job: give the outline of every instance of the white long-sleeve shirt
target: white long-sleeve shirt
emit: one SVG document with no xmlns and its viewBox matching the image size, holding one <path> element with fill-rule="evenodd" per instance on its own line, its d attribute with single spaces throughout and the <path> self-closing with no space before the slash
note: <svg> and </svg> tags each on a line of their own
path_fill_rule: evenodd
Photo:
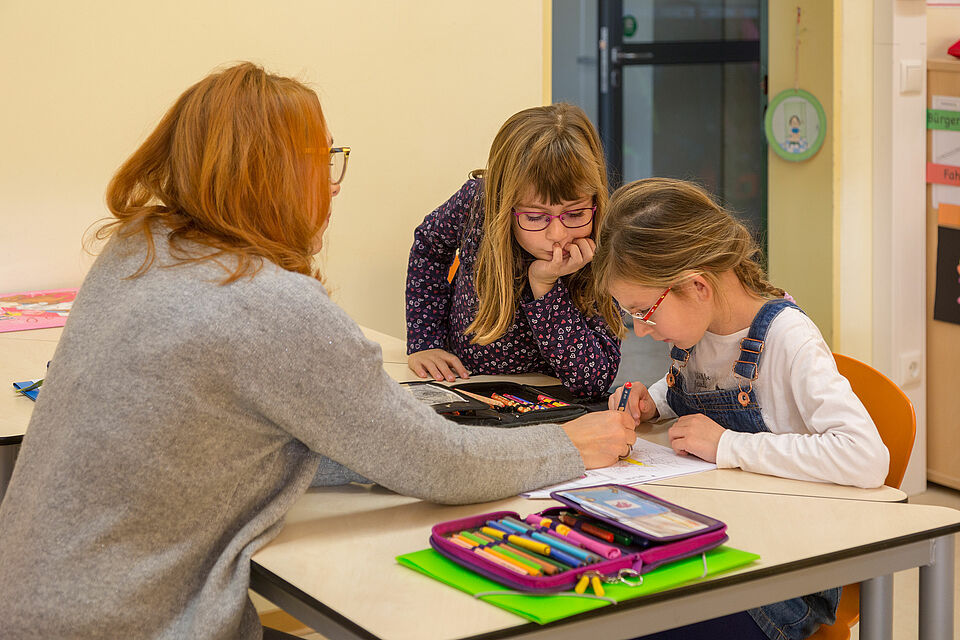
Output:
<svg viewBox="0 0 960 640">
<path fill-rule="evenodd" d="M 752 382 L 768 433 L 743 433 L 726 429 L 719 442 L 716 461 L 719 468 L 739 468 L 749 471 L 803 480 L 823 481 L 866 488 L 881 486 L 888 472 L 889 454 L 871 418 L 846 379 L 839 373 L 831 352 L 815 324 L 802 312 L 788 307 L 771 322 L 765 341 L 757 379 Z M 740 340 L 748 335 L 749 328 L 729 335 L 719 335 L 707 332 L 698 344 L 682 372 L 688 393 L 719 389 L 736 389 L 738 378 L 731 369 L 738 358 Z M 677 417 L 666 401 L 668 387 L 665 376 L 649 388 L 662 420 Z"/>
</svg>

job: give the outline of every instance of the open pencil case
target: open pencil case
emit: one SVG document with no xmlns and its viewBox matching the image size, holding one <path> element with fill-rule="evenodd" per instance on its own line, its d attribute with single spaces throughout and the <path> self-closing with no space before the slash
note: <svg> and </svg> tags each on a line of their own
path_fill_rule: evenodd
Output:
<svg viewBox="0 0 960 640">
<path fill-rule="evenodd" d="M 526 517 L 507 511 L 492 512 L 440 523 L 432 528 L 430 543 L 435 550 L 454 562 L 501 584 L 521 591 L 547 593 L 573 589 L 581 594 L 589 582 L 597 596 L 603 596 L 601 582 L 623 582 L 629 584 L 647 572 L 666 563 L 702 554 L 727 541 L 726 525 L 719 520 L 684 508 L 634 488 L 616 483 L 554 492 L 550 496 L 566 506 L 553 507 Z M 548 550 L 531 542 L 547 546 Z"/>
<path fill-rule="evenodd" d="M 419 399 L 429 404 L 440 414 L 456 423 L 486 426 L 510 427 L 544 423 L 563 423 L 585 414 L 589 409 L 582 404 L 559 399 L 541 389 L 527 385 L 506 381 L 484 382 L 467 382 L 448 386 L 429 381 L 402 383 Z"/>
</svg>

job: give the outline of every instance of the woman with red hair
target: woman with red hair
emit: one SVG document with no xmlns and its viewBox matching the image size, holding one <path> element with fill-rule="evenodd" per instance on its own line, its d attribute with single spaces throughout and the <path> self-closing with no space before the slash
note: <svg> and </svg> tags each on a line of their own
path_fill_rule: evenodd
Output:
<svg viewBox="0 0 960 640">
<path fill-rule="evenodd" d="M 494 499 L 575 477 L 585 468 L 612 464 L 635 439 L 632 421 L 620 411 L 591 414 L 563 426 L 545 425 L 509 430 L 458 426 L 446 421 L 385 375 L 379 350 L 329 298 L 313 265 L 345 167 L 346 149 L 335 148 L 315 93 L 303 85 L 245 62 L 209 76 L 188 89 L 109 183 L 106 201 L 115 218 L 97 234 L 108 241 L 81 288 L 49 370 L 0 513 L 0 547 L 13 551 L 0 555 L 0 617 L 6 637 L 260 638 L 262 630 L 247 594 L 250 556 L 280 531 L 284 514 L 311 483 L 376 482 L 395 491 L 437 502 L 464 503 Z"/>
</svg>

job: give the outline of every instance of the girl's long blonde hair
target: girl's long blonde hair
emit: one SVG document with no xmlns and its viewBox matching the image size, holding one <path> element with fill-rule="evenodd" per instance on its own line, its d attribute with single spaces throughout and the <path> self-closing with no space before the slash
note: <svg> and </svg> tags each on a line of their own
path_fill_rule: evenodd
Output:
<svg viewBox="0 0 960 640">
<path fill-rule="evenodd" d="M 653 288 L 675 286 L 691 273 L 701 274 L 719 292 L 719 274 L 732 269 L 746 290 L 762 298 L 783 298 L 784 292 L 768 282 L 759 261 L 760 249 L 745 226 L 719 205 L 699 186 L 686 181 L 664 178 L 648 178 L 624 185 L 612 195 L 608 212 L 600 234 L 593 262 L 597 288 L 606 291 L 611 283 L 618 280 Z"/>
<path fill-rule="evenodd" d="M 147 272 L 156 256 L 152 231 L 158 228 L 167 233 L 176 264 L 215 259 L 228 272 L 223 284 L 257 273 L 264 258 L 285 269 L 319 278 L 312 261 L 313 249 L 330 211 L 329 148 L 327 128 L 316 93 L 296 80 L 269 74 L 253 63 L 243 63 L 206 77 L 182 93 L 147 139 L 119 169 L 107 187 L 106 202 L 115 219 L 97 230 L 96 237 L 102 240 L 115 233 L 127 237 L 142 233 L 148 247 L 144 262 L 132 278 Z M 186 240 L 212 248 L 200 257 L 185 250 Z M 225 261 L 220 258 L 233 256 L 235 260 Z"/>
<path fill-rule="evenodd" d="M 606 214 L 608 198 L 607 176 L 602 146 L 596 131 L 586 114 L 574 105 L 559 103 L 524 110 L 510 117 L 499 130 L 492 144 L 486 169 L 470 175 L 483 178 L 484 204 L 483 235 L 479 248 L 474 273 L 478 300 L 477 313 L 465 332 L 473 334 L 471 343 L 486 345 L 500 338 L 512 324 L 527 277 L 525 253 L 513 235 L 512 213 L 529 187 L 550 204 L 592 196 L 597 207 L 590 237 L 595 239 Z M 577 308 L 587 316 L 601 314 L 616 334 L 622 329 L 622 320 L 609 295 L 595 288 L 591 262 L 578 271 L 563 278 Z"/>
</svg>

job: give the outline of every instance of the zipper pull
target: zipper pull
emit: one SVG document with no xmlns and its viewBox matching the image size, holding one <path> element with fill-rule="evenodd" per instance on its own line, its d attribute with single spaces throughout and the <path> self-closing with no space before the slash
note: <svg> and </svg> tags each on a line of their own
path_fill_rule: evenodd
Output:
<svg viewBox="0 0 960 640">
<path fill-rule="evenodd" d="M 598 575 L 594 574 L 591 578 L 591 584 L 595 595 L 599 597 L 604 596 L 604 590 L 600 579 Z"/>
<path fill-rule="evenodd" d="M 581 576 L 574 589 L 575 593 L 580 594 L 585 593 L 587 587 L 590 580 L 590 577 L 588 573 L 581 574 Z"/>
</svg>

